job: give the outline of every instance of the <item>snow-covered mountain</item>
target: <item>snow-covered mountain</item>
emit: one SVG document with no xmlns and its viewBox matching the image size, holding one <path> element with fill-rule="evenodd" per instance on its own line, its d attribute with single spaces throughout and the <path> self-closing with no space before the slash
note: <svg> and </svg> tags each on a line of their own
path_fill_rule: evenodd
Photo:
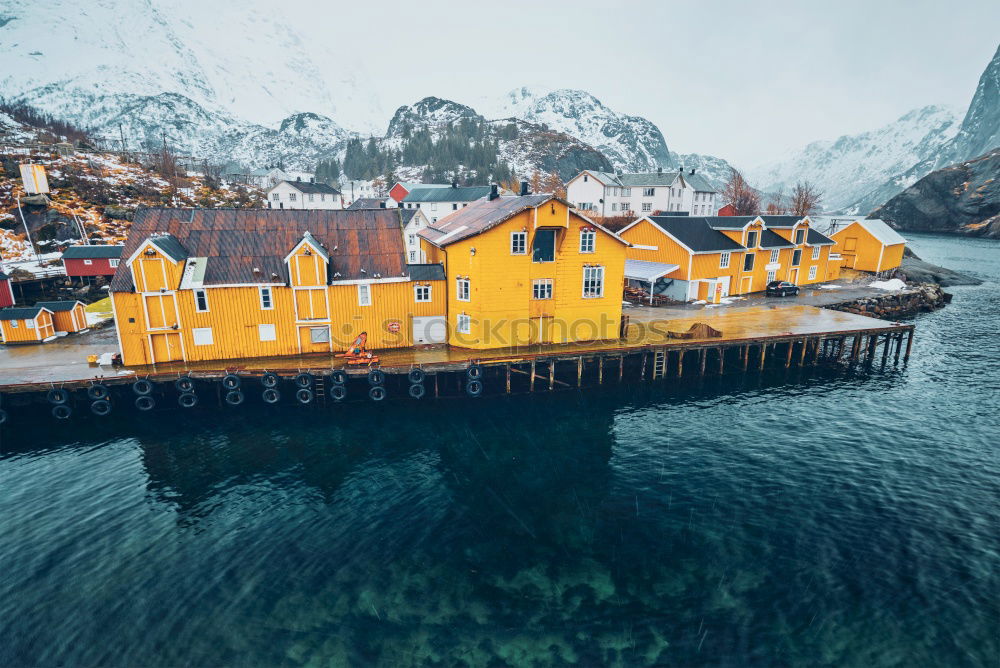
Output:
<svg viewBox="0 0 1000 668">
<path fill-rule="evenodd" d="M 955 109 L 937 106 L 929 106 L 909 112 L 893 122 L 874 130 L 855 135 L 846 135 L 830 141 L 816 141 L 778 161 L 749 170 L 746 176 L 758 187 L 767 192 L 790 192 L 798 181 L 810 181 L 824 191 L 823 206 L 832 209 L 848 207 L 858 201 L 876 186 L 902 174 L 915 164 L 939 153 L 959 130 L 959 116 Z M 910 184 L 899 184 L 901 189 Z"/>
</svg>

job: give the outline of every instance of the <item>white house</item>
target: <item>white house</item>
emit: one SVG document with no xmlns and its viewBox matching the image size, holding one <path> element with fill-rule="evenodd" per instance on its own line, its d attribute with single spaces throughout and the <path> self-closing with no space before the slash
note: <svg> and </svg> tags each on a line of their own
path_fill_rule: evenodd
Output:
<svg viewBox="0 0 1000 668">
<path fill-rule="evenodd" d="M 345 201 L 345 205 L 350 205 L 359 199 L 363 199 L 381 197 L 382 193 L 376 192 L 372 181 L 366 180 L 352 180 L 344 179 L 340 181 L 340 187 Z"/>
<path fill-rule="evenodd" d="M 401 201 L 400 207 L 406 209 L 421 209 L 432 224 L 440 218 L 466 206 L 471 202 L 490 195 L 491 186 L 460 186 L 454 184 L 448 187 L 417 187 L 410 191 Z"/>
<path fill-rule="evenodd" d="M 567 199 L 579 210 L 592 212 L 599 216 L 646 215 L 657 212 L 686 212 L 694 216 L 715 215 L 718 193 L 702 175 L 696 174 L 694 169 L 687 170 L 682 169 L 671 171 L 658 170 L 655 172 L 618 174 L 585 170 L 567 183 Z"/>
<path fill-rule="evenodd" d="M 425 263 L 426 259 L 425 255 L 421 249 L 417 233 L 431 224 L 431 222 L 422 209 L 401 209 L 400 212 L 404 225 L 403 229 L 404 237 L 404 241 L 408 263 Z"/>
<path fill-rule="evenodd" d="M 343 203 L 340 195 L 340 191 L 328 185 L 311 181 L 281 181 L 267 191 L 266 196 L 269 208 L 280 209 L 343 209 Z"/>
</svg>

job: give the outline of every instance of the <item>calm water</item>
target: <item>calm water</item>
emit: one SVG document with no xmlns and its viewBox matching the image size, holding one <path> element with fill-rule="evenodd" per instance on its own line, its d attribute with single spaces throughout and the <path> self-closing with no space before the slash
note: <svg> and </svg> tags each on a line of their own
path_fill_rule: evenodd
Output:
<svg viewBox="0 0 1000 668">
<path fill-rule="evenodd" d="M 341 410 L 183 414 L 113 423 L 84 420 L 3 434 L 0 477 L 0 665 L 242 665 L 583 664 L 943 666 L 1000 665 L 1000 293 L 1000 242 L 916 237 L 913 246 L 928 260 L 977 273 L 989 282 L 978 288 L 955 288 L 951 307 L 919 318 L 915 355 L 907 369 L 875 375 L 729 380 L 681 395 L 659 388 L 544 395 L 529 399 L 352 405 Z"/>
</svg>

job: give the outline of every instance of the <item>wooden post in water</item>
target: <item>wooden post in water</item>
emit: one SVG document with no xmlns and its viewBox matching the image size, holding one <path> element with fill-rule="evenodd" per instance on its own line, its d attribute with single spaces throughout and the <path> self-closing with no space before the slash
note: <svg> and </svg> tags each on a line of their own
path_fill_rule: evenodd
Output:
<svg viewBox="0 0 1000 668">
<path fill-rule="evenodd" d="M 704 377 L 705 373 L 707 356 L 707 349 L 703 347 L 700 351 L 699 372 L 700 376 Z"/>
<path fill-rule="evenodd" d="M 884 369 L 887 363 L 889 350 L 891 343 L 892 335 L 887 332 L 883 346 L 883 353 L 881 363 L 881 367 Z"/>
<path fill-rule="evenodd" d="M 792 357 L 794 345 L 794 341 L 788 341 L 788 347 L 786 352 L 786 356 L 784 366 L 785 369 L 789 369 Z"/>
<path fill-rule="evenodd" d="M 624 360 L 624 354 L 619 354 L 618 378 L 618 382 L 622 382 L 623 378 Z"/>
<path fill-rule="evenodd" d="M 911 328 L 908 333 L 908 338 L 904 358 L 904 362 L 908 361 L 911 352 L 914 335 L 914 330 L 915 329 Z"/>
<path fill-rule="evenodd" d="M 856 363 L 860 354 L 860 350 L 861 334 L 855 334 L 852 346 L 850 358 L 850 362 L 852 365 Z"/>
<path fill-rule="evenodd" d="M 724 359 L 725 349 L 720 346 L 717 350 L 719 357 L 718 373 L 721 377 L 724 372 Z"/>
<path fill-rule="evenodd" d="M 845 336 L 841 336 L 838 340 L 836 361 L 839 363 L 843 356 L 845 350 L 846 338 Z"/>
<path fill-rule="evenodd" d="M 815 349 L 813 353 L 812 364 L 813 366 L 817 366 L 820 355 L 820 351 L 823 343 L 823 338 L 817 338 L 815 341 Z"/>
<path fill-rule="evenodd" d="M 640 374 L 640 380 L 645 380 L 645 374 L 647 358 L 648 353 L 643 352 L 642 356 Z"/>
<path fill-rule="evenodd" d="M 763 371 L 765 363 L 767 343 L 763 343 L 760 347 L 759 371 Z"/>
<path fill-rule="evenodd" d="M 800 367 L 804 366 L 807 348 L 808 339 L 803 338 L 801 342 L 801 348 L 799 358 L 799 365 Z"/>
<path fill-rule="evenodd" d="M 742 369 L 745 373 L 748 368 L 749 349 L 749 345 L 744 345 L 741 350 L 742 362 Z"/>
<path fill-rule="evenodd" d="M 509 394 L 511 393 L 511 367 L 510 363 L 505 363 L 506 371 L 506 393 Z"/>
<path fill-rule="evenodd" d="M 877 335 L 868 334 L 867 351 L 865 360 L 865 364 L 868 368 L 872 365 L 878 341 Z"/>
<path fill-rule="evenodd" d="M 598 368 L 598 381 L 599 385 L 603 384 L 603 366 L 604 356 L 597 356 Z"/>
<path fill-rule="evenodd" d="M 549 390 L 554 390 L 555 374 L 555 360 L 550 358 L 549 363 Z"/>
<path fill-rule="evenodd" d="M 436 373 L 434 375 L 434 394 L 435 398 L 438 398 L 439 396 L 438 375 L 440 374 Z"/>
<path fill-rule="evenodd" d="M 536 360 L 532 359 L 530 366 L 530 370 L 529 391 L 534 392 L 535 385 L 536 369 Z"/>
<path fill-rule="evenodd" d="M 683 359 L 685 351 L 682 349 L 678 351 L 678 358 L 677 377 L 680 378 L 682 377 L 683 365 Z"/>
<path fill-rule="evenodd" d="M 902 332 L 895 334 L 896 346 L 894 357 L 894 365 L 898 365 L 899 360 L 900 358 L 902 342 L 904 336 Z"/>
<path fill-rule="evenodd" d="M 580 387 L 582 383 L 583 359 L 582 354 L 577 361 L 577 387 Z"/>
</svg>

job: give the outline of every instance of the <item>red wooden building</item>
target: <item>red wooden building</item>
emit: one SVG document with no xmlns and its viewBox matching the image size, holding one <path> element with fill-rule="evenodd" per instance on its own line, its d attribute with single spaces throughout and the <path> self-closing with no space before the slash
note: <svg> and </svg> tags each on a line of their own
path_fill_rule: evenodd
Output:
<svg viewBox="0 0 1000 668">
<path fill-rule="evenodd" d="M 109 279 L 115 274 L 120 259 L 123 246 L 119 245 L 82 245 L 68 247 L 62 255 L 67 277 L 89 277 L 102 276 Z"/>
<path fill-rule="evenodd" d="M 2 268 L 0 268 L 0 308 L 5 308 L 15 304 L 12 282 L 9 276 L 3 272 Z"/>
<path fill-rule="evenodd" d="M 734 205 L 730 204 L 726 204 L 718 210 L 717 216 L 736 216 L 736 211 Z"/>
</svg>

